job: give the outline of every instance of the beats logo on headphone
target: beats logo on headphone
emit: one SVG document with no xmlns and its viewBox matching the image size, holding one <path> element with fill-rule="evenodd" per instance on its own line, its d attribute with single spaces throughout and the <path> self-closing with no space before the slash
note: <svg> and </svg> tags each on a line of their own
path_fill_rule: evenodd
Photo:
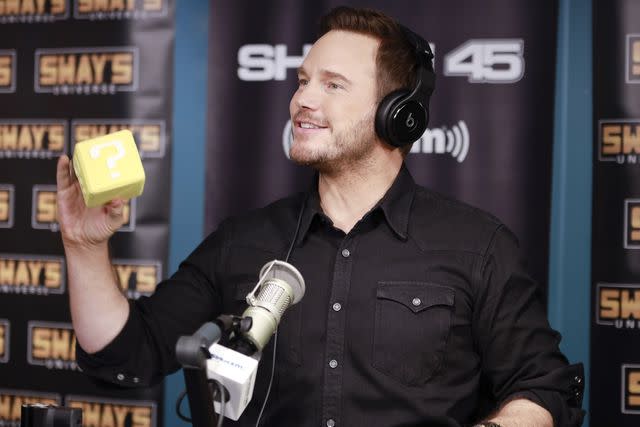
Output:
<svg viewBox="0 0 640 427">
<path fill-rule="evenodd" d="M 381 101 L 376 113 L 375 128 L 379 137 L 392 146 L 399 147 L 412 143 L 419 139 L 427 128 L 429 117 L 429 110 L 428 106 L 430 98 L 435 86 L 435 74 L 432 62 L 434 56 L 429 45 L 422 37 L 405 27 L 401 25 L 402 30 L 407 40 L 413 48 L 416 59 L 417 67 L 416 83 L 414 89 L 402 89 L 391 92 Z"/>
</svg>

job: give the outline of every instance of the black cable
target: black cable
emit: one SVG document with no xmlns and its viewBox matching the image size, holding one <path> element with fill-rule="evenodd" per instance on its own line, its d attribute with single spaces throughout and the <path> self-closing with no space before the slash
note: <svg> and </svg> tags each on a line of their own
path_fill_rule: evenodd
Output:
<svg viewBox="0 0 640 427">
<path fill-rule="evenodd" d="M 274 336 L 273 354 L 272 361 L 272 365 L 271 370 L 270 379 L 267 392 L 261 409 L 258 417 L 256 423 L 255 427 L 258 427 L 260 421 L 267 403 L 270 393 L 274 376 L 275 367 L 276 353 L 277 337 L 278 329 L 276 328 Z"/>
<path fill-rule="evenodd" d="M 273 351 L 272 364 L 270 378 L 267 393 L 266 395 L 255 425 L 257 427 L 258 427 L 269 397 L 272 386 L 274 376 L 276 356 L 277 338 L 278 331 L 277 327 L 274 333 L 274 340 Z M 289 263 L 289 259 L 298 236 L 301 225 L 302 219 L 306 204 L 306 196 L 303 200 L 298 216 L 296 228 L 285 258 L 285 262 Z"/>
<path fill-rule="evenodd" d="M 222 384 L 215 380 L 211 379 L 207 381 L 210 385 L 215 383 L 217 386 L 216 388 L 212 388 L 212 398 L 213 402 L 219 394 L 221 396 L 220 405 L 220 411 L 217 424 L 217 427 L 221 427 L 223 423 L 224 417 L 224 408 L 226 401 L 226 396 Z M 193 422 L 191 418 L 188 417 L 181 412 L 181 408 L 182 402 L 184 398 L 187 394 L 187 390 L 185 388 L 179 395 L 176 402 L 176 413 L 180 419 L 186 422 L 191 423 Z"/>
<path fill-rule="evenodd" d="M 190 423 L 192 423 L 192 419 L 187 417 L 183 414 L 182 413 L 180 408 L 182 403 L 182 401 L 187 394 L 187 392 L 185 388 L 180 394 L 176 402 L 176 412 L 179 418 L 184 421 Z"/>
<path fill-rule="evenodd" d="M 219 381 L 214 381 L 217 385 L 217 391 L 220 396 L 220 410 L 218 420 L 217 427 L 221 427 L 223 424 L 225 407 L 226 405 L 226 394 L 223 386 L 222 383 L 218 382 Z M 215 401 L 215 396 L 214 399 Z"/>
<path fill-rule="evenodd" d="M 222 396 L 224 395 L 220 393 L 221 389 L 221 383 L 215 380 L 209 378 L 208 383 L 210 386 L 216 384 L 218 386 L 214 388 L 212 387 L 211 386 L 212 400 L 213 402 L 214 400 L 214 413 L 215 411 L 215 402 L 216 398 L 218 395 Z M 221 427 L 224 417 L 224 407 L 223 403 L 224 399 L 222 397 L 221 400 L 221 412 L 218 417 L 218 420 L 217 427 Z"/>
<path fill-rule="evenodd" d="M 296 228 L 288 250 L 287 254 L 285 258 L 285 262 L 289 262 L 289 259 L 298 236 L 301 225 L 303 215 L 305 208 L 306 202 L 306 198 L 304 198 L 299 213 Z"/>
</svg>

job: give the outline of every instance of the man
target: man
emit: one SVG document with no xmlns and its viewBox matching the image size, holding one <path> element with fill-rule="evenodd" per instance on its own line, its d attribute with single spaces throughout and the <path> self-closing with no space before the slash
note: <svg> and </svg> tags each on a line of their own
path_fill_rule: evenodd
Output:
<svg viewBox="0 0 640 427">
<path fill-rule="evenodd" d="M 192 334 L 200 325 L 222 313 L 243 313 L 245 295 L 255 285 L 259 268 L 273 258 L 284 259 L 287 254 L 306 280 L 306 296 L 284 314 L 277 337 L 275 379 L 263 419 L 265 426 L 339 426 L 478 425 L 511 427 L 578 426 L 583 414 L 579 408 L 583 380 L 580 366 L 569 366 L 558 348 L 559 335 L 549 328 L 536 287 L 519 263 L 515 237 L 494 217 L 415 185 L 403 162 L 409 146 L 397 149 L 375 132 L 374 121 L 381 98 L 397 89 L 414 87 L 419 66 L 410 43 L 396 22 L 377 11 L 337 8 L 323 18 L 321 34 L 299 69 L 299 86 L 290 103 L 293 137 L 290 158 L 318 170 L 317 181 L 309 194 L 296 195 L 224 223 L 201 243 L 170 279 L 159 285 L 153 296 L 129 303 L 120 293 L 110 266 L 107 241 L 122 223 L 122 201 L 114 201 L 100 209 L 86 209 L 65 156 L 58 163 L 58 210 L 68 266 L 71 311 L 78 344 L 78 361 L 87 373 L 127 386 L 148 386 L 179 367 L 173 353 L 178 336 Z M 253 400 L 237 424 L 253 425 L 267 393 L 273 342 L 264 351 Z"/>
</svg>

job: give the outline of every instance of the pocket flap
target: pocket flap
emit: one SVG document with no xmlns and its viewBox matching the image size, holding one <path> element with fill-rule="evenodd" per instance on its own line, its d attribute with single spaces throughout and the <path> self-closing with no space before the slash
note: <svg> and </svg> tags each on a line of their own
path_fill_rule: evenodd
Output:
<svg viewBox="0 0 640 427">
<path fill-rule="evenodd" d="M 386 299 L 400 303 L 415 313 L 417 313 L 427 308 L 439 305 L 454 306 L 454 289 L 444 286 L 431 283 L 421 282 L 379 282 L 376 294 L 377 298 Z"/>
</svg>

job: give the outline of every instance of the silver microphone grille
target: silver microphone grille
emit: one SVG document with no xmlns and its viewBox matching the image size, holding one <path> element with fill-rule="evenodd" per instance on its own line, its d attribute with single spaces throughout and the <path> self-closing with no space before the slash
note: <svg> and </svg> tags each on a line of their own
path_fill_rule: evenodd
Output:
<svg viewBox="0 0 640 427">
<path fill-rule="evenodd" d="M 291 303 L 292 305 L 298 303 L 305 293 L 305 284 L 301 274 L 293 265 L 279 260 L 273 260 L 263 266 L 260 272 L 260 278 L 267 278 L 267 280 L 282 280 L 284 283 L 282 288 L 290 289 L 292 293 L 290 295 L 292 299 Z"/>
<path fill-rule="evenodd" d="M 291 304 L 291 298 L 288 292 L 279 284 L 277 279 L 270 279 L 265 282 L 261 288 L 257 297 L 258 301 L 263 304 L 268 304 L 274 307 L 277 313 L 278 319 L 282 316 L 284 312 Z"/>
</svg>

